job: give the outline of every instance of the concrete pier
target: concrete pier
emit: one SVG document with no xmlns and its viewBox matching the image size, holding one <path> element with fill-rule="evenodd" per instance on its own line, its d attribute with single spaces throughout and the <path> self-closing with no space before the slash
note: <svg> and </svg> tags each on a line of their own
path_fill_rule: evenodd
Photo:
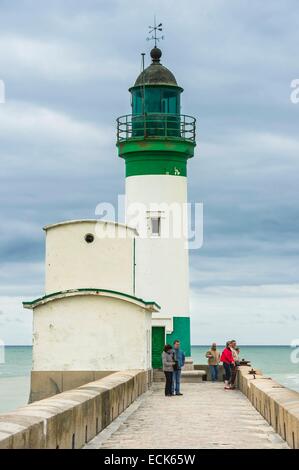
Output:
<svg viewBox="0 0 299 470">
<path fill-rule="evenodd" d="M 0 449 L 77 449 L 81 448 L 130 449 L 138 448 L 143 449 L 168 448 L 177 449 L 299 449 L 299 393 L 284 387 L 258 371 L 252 372 L 249 367 L 244 366 L 239 369 L 236 383 L 239 389 L 225 391 L 222 382 L 212 383 L 206 380 L 182 384 L 183 397 L 164 397 L 164 382 L 152 382 L 152 371 L 132 370 L 118 372 L 76 388 L 30 404 L 9 413 L 0 415 Z"/>
<path fill-rule="evenodd" d="M 143 395 L 121 415 L 107 428 L 92 440 L 85 448 L 126 449 L 135 448 L 147 449 L 162 448 L 224 449 L 288 449 L 286 442 L 279 436 L 242 393 L 238 390 L 225 391 L 221 383 L 203 382 L 199 383 L 186 383 L 182 385 L 183 396 L 177 397 L 164 397 L 162 383 L 154 383 L 152 389 Z"/>
</svg>

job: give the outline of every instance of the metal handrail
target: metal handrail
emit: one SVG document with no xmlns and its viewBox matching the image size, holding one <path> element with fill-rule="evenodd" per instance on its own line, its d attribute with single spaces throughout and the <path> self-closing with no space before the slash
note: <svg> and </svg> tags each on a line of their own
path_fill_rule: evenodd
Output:
<svg viewBox="0 0 299 470">
<path fill-rule="evenodd" d="M 117 142 L 122 142 L 127 140 L 145 138 L 178 138 L 181 140 L 185 140 L 195 142 L 196 136 L 196 120 L 194 117 L 187 115 L 172 114 L 164 113 L 148 113 L 133 115 L 132 114 L 120 116 L 117 120 Z"/>
</svg>

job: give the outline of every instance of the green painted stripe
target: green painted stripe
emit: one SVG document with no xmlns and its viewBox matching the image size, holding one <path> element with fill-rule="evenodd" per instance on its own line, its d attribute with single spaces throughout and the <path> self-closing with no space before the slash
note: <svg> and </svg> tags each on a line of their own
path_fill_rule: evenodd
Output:
<svg viewBox="0 0 299 470">
<path fill-rule="evenodd" d="M 191 345 L 190 322 L 190 317 L 173 317 L 173 332 L 167 335 L 166 339 L 167 343 L 172 344 L 176 339 L 180 340 L 182 352 L 183 351 L 187 357 L 191 355 Z"/>
<path fill-rule="evenodd" d="M 165 175 L 180 176 L 187 177 L 187 160 L 183 160 L 182 158 L 168 158 L 168 159 L 156 157 L 149 159 L 147 159 L 142 156 L 141 158 L 133 157 L 126 159 L 126 177 L 140 175 Z"/>
<path fill-rule="evenodd" d="M 153 138 L 141 139 L 136 138 L 118 143 L 119 156 L 125 159 L 126 165 L 126 177 L 130 176 L 152 174 L 156 174 L 178 176 L 187 176 L 187 163 L 188 159 L 193 157 L 194 153 L 195 143 L 187 140 L 176 138 L 170 139 Z"/>
<path fill-rule="evenodd" d="M 77 289 L 73 289 L 52 293 L 39 298 L 32 301 L 23 302 L 23 306 L 33 306 L 38 303 L 45 300 L 57 297 L 64 294 L 82 292 L 99 292 L 115 294 L 124 297 L 137 301 L 138 301 L 146 305 L 154 305 L 159 309 L 161 308 L 156 302 L 152 301 L 146 301 L 140 298 L 135 297 L 135 296 L 117 291 L 110 290 L 106 289 L 84 288 L 81 288 Z"/>
</svg>

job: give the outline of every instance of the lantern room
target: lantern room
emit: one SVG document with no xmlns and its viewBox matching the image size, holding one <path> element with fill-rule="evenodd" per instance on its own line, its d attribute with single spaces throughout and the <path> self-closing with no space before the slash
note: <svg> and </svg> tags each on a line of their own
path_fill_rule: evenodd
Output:
<svg viewBox="0 0 299 470">
<path fill-rule="evenodd" d="M 152 63 L 139 75 L 133 87 L 129 89 L 132 95 L 132 115 L 136 115 L 152 113 L 157 113 L 179 115 L 180 113 L 180 95 L 183 90 L 182 88 L 178 86 L 175 78 L 171 71 L 165 67 L 160 62 L 160 60 L 162 53 L 160 49 L 156 47 L 151 50 Z"/>
</svg>

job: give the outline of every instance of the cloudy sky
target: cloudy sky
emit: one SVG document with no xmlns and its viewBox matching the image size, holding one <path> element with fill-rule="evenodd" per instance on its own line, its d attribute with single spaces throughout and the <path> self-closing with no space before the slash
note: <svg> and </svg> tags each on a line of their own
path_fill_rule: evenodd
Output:
<svg viewBox="0 0 299 470">
<path fill-rule="evenodd" d="M 22 309 L 21 301 L 35 298 L 43 292 L 44 274 L 44 225 L 65 219 L 93 218 L 96 205 L 103 201 L 115 202 L 116 195 L 124 192 L 124 164 L 117 159 L 115 144 L 115 117 L 130 112 L 128 89 L 140 71 L 140 52 L 149 52 L 151 46 L 146 40 L 148 25 L 152 23 L 154 12 L 164 25 L 163 64 L 170 68 L 185 91 L 183 95 L 183 112 L 198 118 L 198 144 L 195 157 L 189 164 L 189 200 L 204 203 L 204 246 L 191 252 L 191 295 L 193 344 L 205 344 L 213 340 L 222 342 L 229 337 L 236 337 L 242 344 L 288 344 L 299 335 L 299 212 L 298 208 L 299 140 L 299 106 L 290 102 L 291 80 L 298 78 L 299 9 L 297 0 L 262 2 L 258 0 L 189 0 L 185 3 L 169 0 L 53 0 L 46 2 L 35 0 L 0 0 L 0 77 L 6 84 L 6 104 L 0 104 L 0 187 L 1 203 L 0 236 L 0 337 L 8 344 L 31 344 L 32 312 Z"/>
</svg>

